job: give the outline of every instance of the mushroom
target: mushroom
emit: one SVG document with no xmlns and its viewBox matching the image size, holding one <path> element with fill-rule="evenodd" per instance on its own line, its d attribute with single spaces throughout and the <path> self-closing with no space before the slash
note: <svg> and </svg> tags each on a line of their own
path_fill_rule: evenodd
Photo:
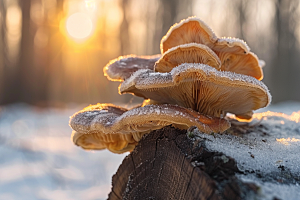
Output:
<svg viewBox="0 0 300 200">
<path fill-rule="evenodd" d="M 218 39 L 213 45 L 211 48 L 212 48 L 217 52 L 221 52 L 223 51 L 238 54 L 246 54 L 250 52 L 250 48 L 245 41 L 242 40 L 238 38 L 230 37 L 221 37 L 223 38 L 218 38 Z"/>
<path fill-rule="evenodd" d="M 247 44 L 242 40 L 235 38 L 218 38 L 210 28 L 204 22 L 199 19 L 194 17 L 190 17 L 190 18 L 183 20 L 179 23 L 172 26 L 167 33 L 162 39 L 160 45 L 162 54 L 168 50 L 179 45 L 191 43 L 198 43 L 206 45 L 210 48 L 217 54 L 221 61 L 221 71 L 230 71 L 246 75 L 252 76 L 259 80 L 262 80 L 263 74 L 261 67 L 262 62 L 259 61 L 256 55 L 251 52 Z"/>
<path fill-rule="evenodd" d="M 139 56 L 133 55 L 121 56 L 116 59 L 112 60 L 104 67 L 103 72 L 104 70 L 104 74 L 108 79 L 112 81 L 124 81 L 125 79 L 130 77 L 132 73 L 140 69 L 153 69 L 155 62 L 162 56 L 159 54 L 151 56 Z"/>
<path fill-rule="evenodd" d="M 131 93 L 137 96 L 163 103 L 167 103 L 174 104 L 189 108 L 209 116 L 224 117 L 226 113 L 231 113 L 242 119 L 249 119 L 252 111 L 266 106 L 271 102 L 271 96 L 266 86 L 260 81 L 252 77 L 227 71 L 219 71 L 207 65 L 195 63 L 184 63 L 174 68 L 168 73 L 156 73 L 151 70 L 140 70 L 136 72 L 128 79 L 121 84 L 119 88 L 119 93 Z"/>
<path fill-rule="evenodd" d="M 155 63 L 154 70 L 158 72 L 169 72 L 175 67 L 183 63 L 201 63 L 206 64 L 219 70 L 221 66 L 221 62 L 217 55 L 209 48 L 207 46 L 200 44 L 192 43 L 181 45 L 171 48 L 163 54 L 161 58 Z"/>
<path fill-rule="evenodd" d="M 194 17 L 190 17 L 188 18 L 180 21 L 178 24 L 176 23 L 170 28 L 166 35 L 162 38 L 160 46 L 161 52 L 162 54 L 168 50 L 169 49 L 176 46 L 189 43 L 198 43 L 203 44 L 211 48 L 212 46 L 218 39 L 212 29 L 201 20 L 198 18 Z"/>
<path fill-rule="evenodd" d="M 229 71 L 254 77 L 255 78 L 259 80 L 263 80 L 263 73 L 262 68 L 259 63 L 260 63 L 257 57 L 254 53 L 250 52 L 249 53 L 244 55 L 236 54 L 230 54 L 226 52 L 216 52 L 222 62 L 221 71 Z"/>
<path fill-rule="evenodd" d="M 104 73 L 109 80 L 120 81 L 119 94 L 130 93 L 146 99 L 143 104 L 130 110 L 110 104 L 102 104 L 92 105 L 73 115 L 70 120 L 70 125 L 73 129 L 72 138 L 74 143 L 85 149 L 107 149 L 113 152 L 118 153 L 132 150 L 144 134 L 171 124 L 178 128 L 187 129 L 192 126 L 196 126 L 201 131 L 207 133 L 224 131 L 230 127 L 230 123 L 224 118 L 227 113 L 235 114 L 236 118 L 246 121 L 251 119 L 254 110 L 267 106 L 271 100 L 271 96 L 266 86 L 260 81 L 263 77 L 262 68 L 264 61 L 259 60 L 244 41 L 234 38 L 218 38 L 214 33 L 204 22 L 197 18 L 189 18 L 171 27 L 161 41 L 161 55 L 147 56 L 137 56 L 133 55 L 123 56 L 109 62 L 104 69 Z"/>
<path fill-rule="evenodd" d="M 88 107 L 74 114 L 70 120 L 70 125 L 73 130 L 72 139 L 75 144 L 85 149 L 107 149 L 115 153 L 121 153 L 132 150 L 144 134 L 148 133 L 152 130 L 160 129 L 171 124 L 178 128 L 184 128 L 186 129 L 192 126 L 196 126 L 201 131 L 206 133 L 217 132 L 222 132 L 229 128 L 230 124 L 227 120 L 218 118 L 205 116 L 193 110 L 175 105 L 148 105 L 129 110 L 110 104 L 96 104 Z"/>
</svg>

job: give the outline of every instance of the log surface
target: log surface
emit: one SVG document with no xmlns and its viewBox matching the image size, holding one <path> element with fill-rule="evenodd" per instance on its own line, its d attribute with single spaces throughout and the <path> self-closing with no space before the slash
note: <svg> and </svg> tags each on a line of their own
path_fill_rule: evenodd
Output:
<svg viewBox="0 0 300 200">
<path fill-rule="evenodd" d="M 195 139 L 184 130 L 180 130 L 169 126 L 162 129 L 158 130 L 152 132 L 141 140 L 133 152 L 124 159 L 117 172 L 113 177 L 112 182 L 112 190 L 109 196 L 109 200 L 124 199 L 217 199 L 254 199 L 258 194 L 258 187 L 253 183 L 245 183 L 235 176 L 243 173 L 238 168 L 235 160 L 220 152 L 212 151 L 207 149 L 205 143 L 205 139 Z"/>
</svg>

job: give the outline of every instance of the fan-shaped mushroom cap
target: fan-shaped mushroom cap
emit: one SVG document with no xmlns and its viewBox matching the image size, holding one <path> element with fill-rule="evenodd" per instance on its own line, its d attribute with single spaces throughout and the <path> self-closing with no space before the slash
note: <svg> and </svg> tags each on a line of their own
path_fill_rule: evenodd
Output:
<svg viewBox="0 0 300 200">
<path fill-rule="evenodd" d="M 171 124 L 182 127 L 188 128 L 191 126 L 196 126 L 201 131 L 206 133 L 217 132 L 222 132 L 229 128 L 230 124 L 227 120 L 218 118 L 204 116 L 195 111 L 175 105 L 149 105 L 142 107 L 135 108 L 125 112 L 125 109 L 109 104 L 98 104 L 93 106 L 90 106 L 72 116 L 70 120 L 70 125 L 74 131 L 72 137 L 74 143 L 86 149 L 102 149 L 106 148 L 111 151 L 117 153 L 121 153 L 127 151 L 132 150 L 134 147 L 144 134 L 148 133 L 152 130 L 155 130 Z"/>
<path fill-rule="evenodd" d="M 192 43 L 188 43 L 190 44 L 185 44 L 174 47 L 165 52 L 159 60 L 155 63 L 154 70 L 158 72 L 169 72 L 175 67 L 183 63 L 199 63 L 206 64 L 219 70 L 221 66 L 221 62 L 217 55 L 209 48 L 207 46 L 200 44 Z"/>
<path fill-rule="evenodd" d="M 242 117 L 252 111 L 267 106 L 271 100 L 271 96 L 266 86 L 260 81 L 252 77 L 240 74 L 229 72 L 219 71 L 207 65 L 194 63 L 186 63 L 174 68 L 168 73 L 155 73 L 150 70 L 140 70 L 136 72 L 128 79 L 122 83 L 119 89 L 120 93 L 132 93 L 137 96 L 143 97 L 146 99 L 150 99 L 164 103 L 176 104 L 185 107 L 190 108 L 204 114 L 218 117 L 228 112 Z"/>
<path fill-rule="evenodd" d="M 166 35 L 162 38 L 160 46 L 162 54 L 168 50 L 169 49 L 176 46 L 189 43 L 198 43 L 206 45 L 210 47 L 212 44 L 216 42 L 218 38 L 217 37 L 214 33 L 212 29 L 201 20 L 195 17 L 191 17 L 180 21 L 179 23 L 175 23 L 169 30 Z"/>
<path fill-rule="evenodd" d="M 259 80 L 263 80 L 263 73 L 262 68 L 259 63 L 259 61 L 257 57 L 254 53 L 250 52 L 247 54 L 233 54 L 225 52 L 216 52 L 222 62 L 221 70 L 224 71 L 229 71 L 254 77 L 255 78 Z"/>
<path fill-rule="evenodd" d="M 124 81 L 125 79 L 130 77 L 132 73 L 140 69 L 154 69 L 154 66 L 155 62 L 162 56 L 159 54 L 151 56 L 139 56 L 133 55 L 121 56 L 115 59 L 110 61 L 104 68 L 103 71 L 104 71 L 104 75 L 107 76 L 108 79 L 112 81 Z"/>
<path fill-rule="evenodd" d="M 72 135 L 71 137 L 74 143 L 75 144 L 87 150 L 98 150 L 107 149 L 112 152 L 115 153 L 122 153 L 133 150 L 134 148 L 137 144 L 137 142 L 132 139 L 132 135 L 128 134 L 113 134 L 115 135 L 107 134 L 101 134 L 100 132 L 96 131 L 85 133 L 80 132 L 72 131 Z M 129 143 L 130 140 L 133 143 Z"/>
<path fill-rule="evenodd" d="M 221 37 L 223 38 L 218 38 L 218 40 L 214 43 L 212 47 L 214 51 L 219 52 L 226 51 L 224 52 L 239 54 L 246 54 L 250 52 L 250 48 L 246 43 L 245 41 L 238 38 L 230 37 Z"/>
<path fill-rule="evenodd" d="M 204 22 L 197 18 L 194 17 L 183 20 L 179 23 L 174 25 L 170 28 L 168 32 L 161 41 L 161 52 L 164 53 L 169 49 L 183 44 L 194 43 L 204 44 L 210 48 L 216 53 L 219 58 L 221 62 L 221 70 L 226 71 L 230 71 L 254 77 L 260 81 L 263 77 L 263 73 L 258 59 L 256 55 L 250 52 L 250 48 L 243 40 L 236 38 L 218 38 L 208 26 Z"/>
</svg>

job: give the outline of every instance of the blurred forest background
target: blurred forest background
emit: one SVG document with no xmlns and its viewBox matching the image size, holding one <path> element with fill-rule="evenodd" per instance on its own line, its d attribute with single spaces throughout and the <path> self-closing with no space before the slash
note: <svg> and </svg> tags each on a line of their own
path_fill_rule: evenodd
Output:
<svg viewBox="0 0 300 200">
<path fill-rule="evenodd" d="M 273 97 L 273 103 L 288 100 L 300 100 L 300 9 L 299 0 L 142 0 L 0 0 L 0 105 L 21 102 L 43 106 L 59 106 L 71 103 L 84 103 L 91 104 L 98 103 L 117 102 L 126 104 L 136 100 L 130 95 L 119 95 L 117 89 L 119 83 L 108 81 L 103 75 L 103 67 L 112 59 L 125 54 L 149 55 L 160 53 L 159 46 L 162 37 L 174 23 L 190 16 L 197 16 L 207 23 L 215 32 L 219 36 L 228 36 L 241 38 L 247 42 L 253 52 L 257 54 L 259 58 L 266 61 L 264 81 L 269 88 Z"/>
</svg>

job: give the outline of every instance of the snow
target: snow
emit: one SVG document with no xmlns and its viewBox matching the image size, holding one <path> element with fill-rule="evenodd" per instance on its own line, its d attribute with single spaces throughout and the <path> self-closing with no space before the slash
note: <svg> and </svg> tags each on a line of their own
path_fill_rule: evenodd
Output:
<svg viewBox="0 0 300 200">
<path fill-rule="evenodd" d="M 68 125 L 69 116 L 86 106 L 75 106 L 63 109 L 41 109 L 21 104 L 4 107 L 0 107 L 0 199 L 10 200 L 61 199 L 84 200 L 106 199 L 111 187 L 111 178 L 127 154 L 118 155 L 105 150 L 101 151 L 86 151 L 76 146 L 70 141 L 71 129 Z M 288 141 L 289 145 L 277 142 L 275 138 L 291 138 L 300 139 L 300 122 L 296 123 L 289 118 L 276 117 L 269 117 L 261 122 L 271 134 L 263 136 L 265 142 L 259 139 L 261 135 L 252 132 L 242 137 L 227 135 L 216 135 L 199 134 L 202 138 L 207 138 L 207 145 L 212 149 L 222 151 L 227 155 L 236 158 L 240 170 L 252 170 L 256 172 L 238 175 L 245 181 L 254 182 L 261 187 L 262 199 L 272 199 L 274 194 L 280 199 L 297 199 L 300 195 L 299 181 L 288 184 L 279 184 L 278 179 L 284 181 L 293 179 L 288 177 L 287 171 L 293 176 L 300 176 L 300 161 L 299 156 L 300 142 Z M 300 103 L 294 102 L 286 102 L 262 109 L 258 112 L 269 110 L 283 112 L 289 115 L 300 110 Z M 259 169 L 262 174 L 270 172 L 270 180 L 263 180 L 256 176 Z M 262 168 L 261 162 L 267 162 L 266 168 Z M 283 165 L 286 171 L 281 171 Z M 278 180 L 271 178 L 277 176 Z M 153 109 L 153 113 L 158 111 Z M 164 112 L 164 108 L 159 111 Z M 226 143 L 231 145 L 223 145 Z"/>
<path fill-rule="evenodd" d="M 65 109 L 41 109 L 21 104 L 4 107 L 0 107 L 0 199 L 13 200 L 58 199 L 87 200 L 106 199 L 111 187 L 111 178 L 126 155 L 113 154 L 108 151 L 86 151 L 74 145 L 70 139 L 71 133 L 71 129 L 68 125 L 69 119 L 71 115 L 85 106 L 81 106 Z"/>
<path fill-rule="evenodd" d="M 246 174 L 238 175 L 244 181 L 256 183 L 261 189 L 261 194 L 265 194 L 260 199 L 273 199 L 275 196 L 280 199 L 297 199 L 300 195 L 299 177 L 300 177 L 300 158 L 299 154 L 300 150 L 300 103 L 292 102 L 271 106 L 265 110 L 279 111 L 283 112 L 287 110 L 286 114 L 280 113 L 268 112 L 263 114 L 259 113 L 255 114 L 252 124 L 257 123 L 261 125 L 255 126 L 252 132 L 238 136 L 223 134 L 208 135 L 197 132 L 197 136 L 201 138 L 205 138 L 206 144 L 209 150 L 222 152 L 226 155 L 234 158 L 237 162 L 238 168 Z M 276 141 L 283 138 L 286 141 Z M 289 108 L 294 108 L 293 113 Z M 261 174 L 263 178 L 259 178 Z M 263 120 L 260 122 L 261 117 Z"/>
</svg>

